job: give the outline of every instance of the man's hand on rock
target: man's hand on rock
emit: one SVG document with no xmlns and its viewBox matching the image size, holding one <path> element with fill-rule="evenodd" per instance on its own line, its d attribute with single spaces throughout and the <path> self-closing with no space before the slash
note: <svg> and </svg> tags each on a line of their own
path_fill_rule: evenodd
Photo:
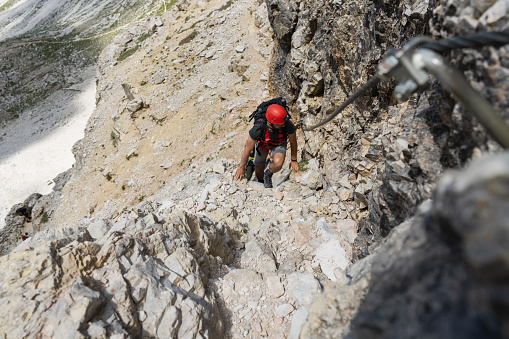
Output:
<svg viewBox="0 0 509 339">
<path fill-rule="evenodd" d="M 293 170 L 293 173 L 298 173 L 299 171 L 299 165 L 297 161 L 291 161 L 289 167 L 289 168 Z"/>
<path fill-rule="evenodd" d="M 244 175 L 246 170 L 245 166 L 239 166 L 235 174 L 235 179 L 236 181 L 241 180 Z"/>
</svg>

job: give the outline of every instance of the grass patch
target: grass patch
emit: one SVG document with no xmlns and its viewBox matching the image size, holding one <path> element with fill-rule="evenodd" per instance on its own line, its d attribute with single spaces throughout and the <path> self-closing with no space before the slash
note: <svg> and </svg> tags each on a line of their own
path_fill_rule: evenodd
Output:
<svg viewBox="0 0 509 339">
<path fill-rule="evenodd" d="M 167 11 L 173 6 L 176 4 L 178 0 L 173 0 L 169 1 L 163 0 L 162 4 L 161 5 L 156 12 L 156 15 L 160 16 Z"/>
<path fill-rule="evenodd" d="M 127 50 L 121 54 L 120 55 L 117 59 L 117 61 L 121 62 L 122 61 L 133 55 L 139 48 L 140 47 L 139 45 L 135 45 L 134 47 Z"/>
<path fill-rule="evenodd" d="M 9 8 L 17 2 L 19 0 L 10 0 L 8 1 L 7 1 L 4 5 L 0 7 L 0 12 L 1 12 Z"/>
<path fill-rule="evenodd" d="M 48 214 L 46 213 L 48 212 L 44 212 L 43 216 L 41 218 L 41 223 L 45 223 L 48 222 L 49 218 Z"/>
<path fill-rule="evenodd" d="M 138 38 L 138 42 L 141 43 L 151 36 L 151 34 L 149 33 L 145 33 Z"/>
<path fill-rule="evenodd" d="M 307 166 L 309 162 L 304 160 L 303 160 L 299 162 L 299 170 L 302 172 L 304 172 L 308 170 Z"/>
<path fill-rule="evenodd" d="M 118 142 L 118 140 L 116 135 L 113 130 L 110 135 L 110 137 L 112 141 L 113 146 L 116 147 Z"/>
</svg>

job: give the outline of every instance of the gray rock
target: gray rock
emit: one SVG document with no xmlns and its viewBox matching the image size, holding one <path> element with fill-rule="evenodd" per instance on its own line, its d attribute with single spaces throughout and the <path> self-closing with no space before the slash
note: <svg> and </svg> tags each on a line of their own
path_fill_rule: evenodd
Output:
<svg viewBox="0 0 509 339">
<path fill-rule="evenodd" d="M 131 112 L 133 113 L 138 111 L 139 110 L 143 107 L 143 101 L 141 98 L 137 98 L 127 104 L 126 109 Z"/>
<path fill-rule="evenodd" d="M 291 322 L 290 332 L 288 338 L 291 339 L 299 339 L 302 327 L 304 324 L 307 318 L 309 313 L 307 309 L 297 309 L 293 314 Z"/>
<path fill-rule="evenodd" d="M 166 309 L 157 330 L 157 337 L 177 337 L 181 326 L 182 326 L 182 313 L 180 309 L 174 306 L 171 306 L 167 309 Z"/>
<path fill-rule="evenodd" d="M 186 11 L 189 6 L 189 0 L 179 0 L 175 5 L 178 9 L 180 11 Z"/>
<path fill-rule="evenodd" d="M 108 221 L 102 219 L 92 222 L 87 228 L 87 229 L 91 237 L 95 239 L 98 239 L 102 237 L 108 232 L 111 227 L 111 226 Z"/>
<path fill-rule="evenodd" d="M 288 290 L 291 296 L 292 296 L 296 303 L 304 307 L 309 307 L 315 295 L 321 293 L 321 286 L 317 279 L 310 273 L 302 273 L 296 272 L 291 274 L 287 276 L 288 284 Z"/>
<path fill-rule="evenodd" d="M 277 298 L 281 296 L 285 293 L 284 285 L 282 284 L 281 279 L 279 276 L 275 275 L 271 276 L 267 276 L 265 280 L 267 286 L 267 290 L 269 294 L 272 298 Z"/>
<path fill-rule="evenodd" d="M 156 72 L 152 77 L 152 82 L 154 85 L 158 85 L 164 83 L 168 76 L 166 73 L 162 72 Z"/>
<path fill-rule="evenodd" d="M 391 231 L 381 246 L 374 250 L 373 254 L 355 263 L 348 271 L 351 283 L 347 286 L 335 285 L 333 295 L 326 290 L 322 296 L 315 298 L 307 321 L 303 328 L 302 337 L 331 336 L 345 336 L 348 325 L 344 320 L 347 313 L 352 319 L 349 332 L 351 337 L 393 337 L 404 332 L 407 337 L 463 337 L 475 332 L 484 337 L 500 336 L 504 331 L 492 317 L 505 317 L 496 311 L 507 306 L 496 296 L 500 291 L 499 279 L 508 271 L 505 259 L 507 255 L 507 237 L 509 221 L 506 211 L 509 195 L 504 183 L 509 180 L 509 153 L 482 158 L 475 162 L 466 170 L 447 173 L 438 184 L 433 203 L 428 201 L 421 205 L 416 215 Z M 338 314 L 326 314 L 322 311 L 325 307 L 324 302 L 329 305 L 327 309 L 338 309 Z M 442 320 L 430 328 L 426 325 L 439 314 Z M 327 328 L 318 326 L 319 321 L 336 324 Z M 359 296 L 351 298 L 354 291 L 360 295 L 365 295 L 360 303 Z M 430 300 L 433 300 L 433 308 L 426 308 Z M 410 284 L 401 284 L 402 281 L 414 281 Z M 463 312 L 466 308 L 472 312 Z M 481 312 L 484 317 L 477 317 Z M 478 296 L 471 300 L 473 294 Z M 458 326 L 450 326 L 453 322 Z"/>
<path fill-rule="evenodd" d="M 466 170 L 462 172 L 452 171 L 444 175 L 437 189 L 434 208 L 439 219 L 443 221 L 442 225 L 462 239 L 464 252 L 468 261 L 484 279 L 495 280 L 509 272 L 509 267 L 505 259 L 508 253 L 509 216 L 505 208 L 509 200 L 509 193 L 504 185 L 509 179 L 509 152 L 498 156 L 484 157 L 477 160 Z"/>
<path fill-rule="evenodd" d="M 153 149 L 154 153 L 160 153 L 164 151 L 170 146 L 171 146 L 171 142 L 167 140 L 160 140 L 156 141 Z"/>
<path fill-rule="evenodd" d="M 241 263 L 244 267 L 248 267 L 257 271 L 258 272 L 275 272 L 277 269 L 276 261 L 272 252 L 267 246 L 255 240 L 247 242 L 245 250 L 242 254 L 241 259 Z"/>
<path fill-rule="evenodd" d="M 255 15 L 255 26 L 259 28 L 264 27 L 262 26 L 268 25 L 268 19 L 267 6 L 265 2 L 261 2 L 263 3 L 257 8 Z"/>
<path fill-rule="evenodd" d="M 323 187 L 323 175 L 320 173 L 316 171 L 312 170 L 308 170 L 308 171 L 304 173 L 301 179 L 301 183 L 306 186 L 313 190 L 317 190 Z"/>
<path fill-rule="evenodd" d="M 55 184 L 53 188 L 54 191 L 60 191 L 64 188 L 65 184 L 69 181 L 73 173 L 72 169 L 70 169 L 66 171 L 61 173 L 56 177 L 52 180 Z"/>
</svg>

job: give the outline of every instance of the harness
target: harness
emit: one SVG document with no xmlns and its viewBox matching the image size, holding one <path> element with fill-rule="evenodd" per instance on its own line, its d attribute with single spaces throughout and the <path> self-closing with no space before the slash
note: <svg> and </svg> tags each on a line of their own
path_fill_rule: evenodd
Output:
<svg viewBox="0 0 509 339">
<path fill-rule="evenodd" d="M 276 131 L 272 131 L 267 127 L 265 122 L 262 127 L 262 136 L 257 142 L 257 151 L 260 156 L 260 153 L 258 147 L 266 152 L 270 152 L 274 147 L 279 145 L 285 141 L 287 137 L 286 128 Z"/>
</svg>

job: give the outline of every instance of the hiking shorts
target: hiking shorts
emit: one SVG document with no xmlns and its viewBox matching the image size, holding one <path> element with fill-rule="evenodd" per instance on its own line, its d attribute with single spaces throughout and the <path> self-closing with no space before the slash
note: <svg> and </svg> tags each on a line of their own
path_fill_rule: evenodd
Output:
<svg viewBox="0 0 509 339">
<path fill-rule="evenodd" d="M 256 145 L 255 150 L 255 154 L 254 165 L 257 166 L 264 166 L 266 163 L 268 152 L 264 150 Z M 272 148 L 271 153 L 272 155 L 278 153 L 280 153 L 286 156 L 287 143 L 286 142 Z"/>
</svg>

